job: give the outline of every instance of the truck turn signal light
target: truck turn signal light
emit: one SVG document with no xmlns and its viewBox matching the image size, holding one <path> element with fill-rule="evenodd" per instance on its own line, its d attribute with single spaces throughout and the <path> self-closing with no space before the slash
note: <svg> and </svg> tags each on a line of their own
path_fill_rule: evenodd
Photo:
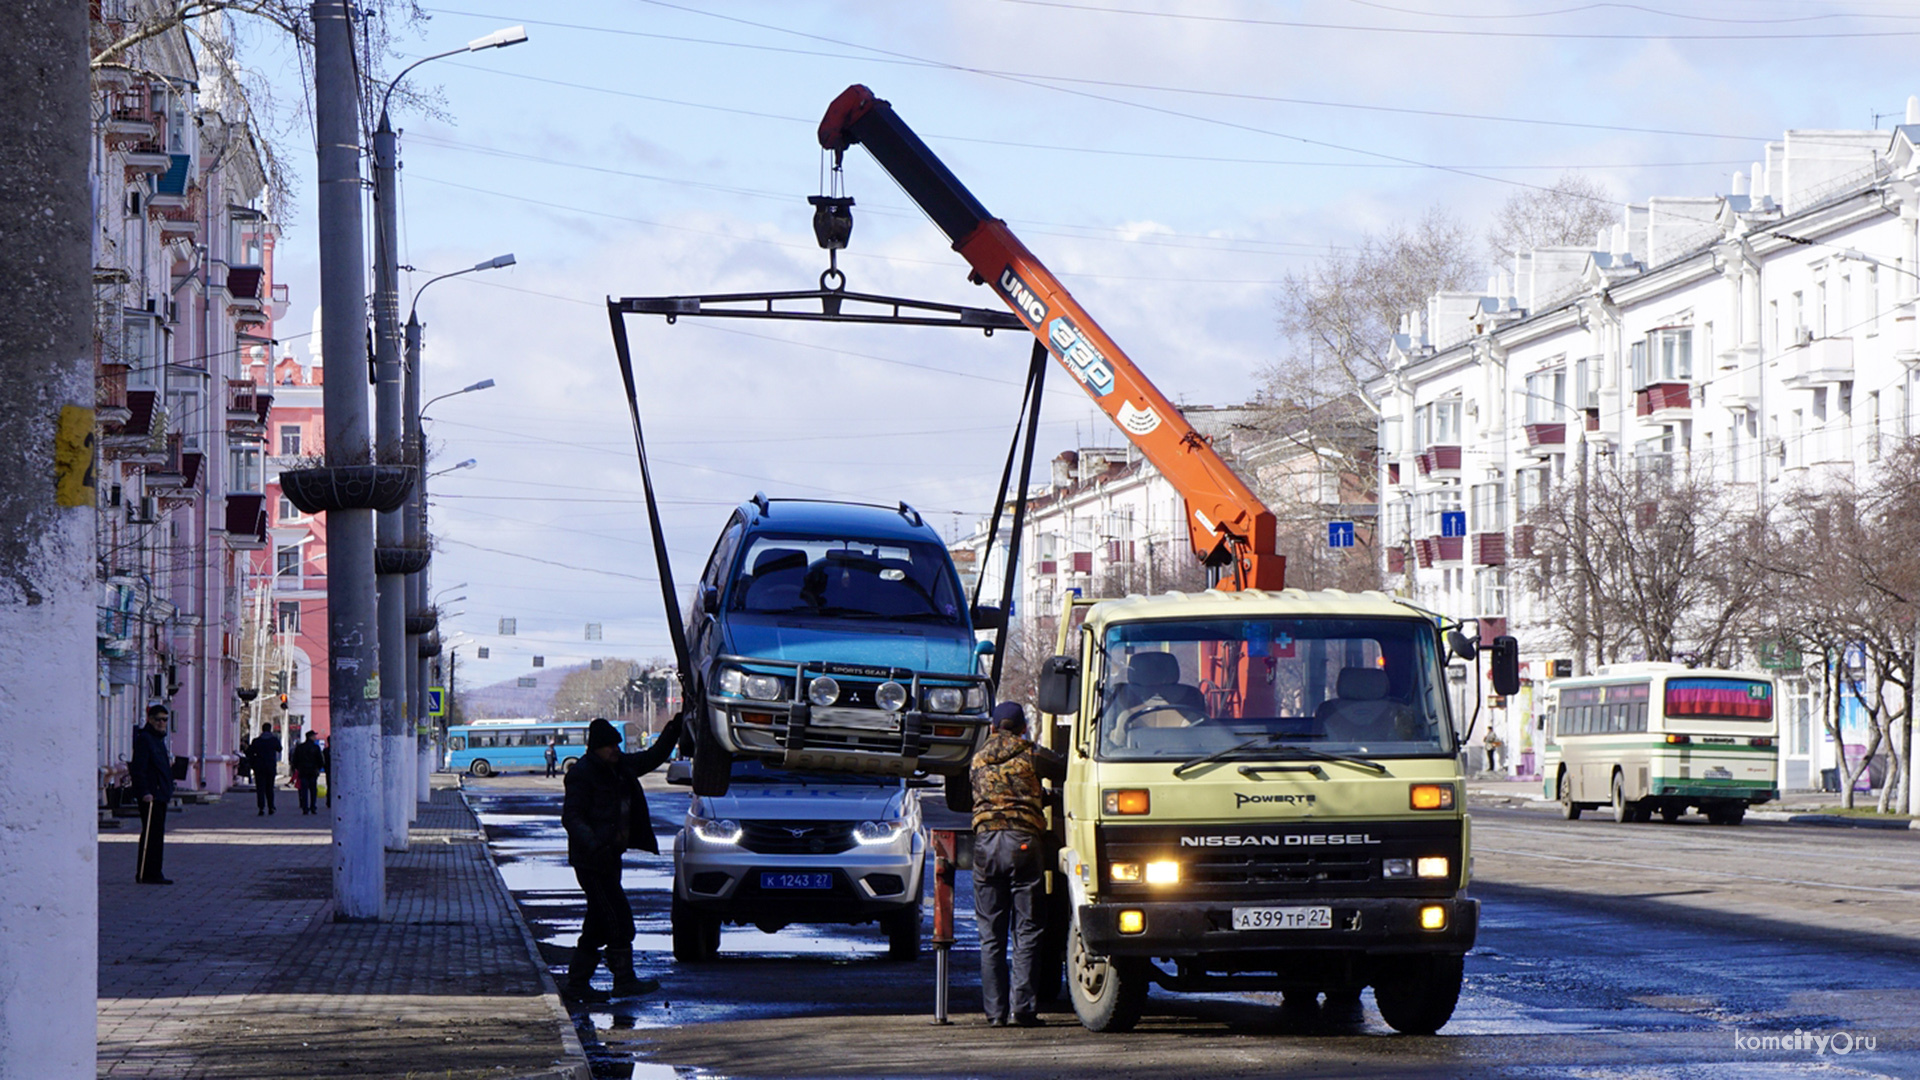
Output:
<svg viewBox="0 0 1920 1080">
<path fill-rule="evenodd" d="M 1410 790 L 1410 807 L 1416 810 L 1451 810 L 1454 805 L 1454 789 L 1452 785 L 1438 784 L 1414 784 Z"/>
<path fill-rule="evenodd" d="M 1120 815 L 1144 815 L 1149 813 L 1150 801 L 1149 791 L 1142 789 L 1106 790 L 1103 795 L 1105 813 Z"/>
</svg>

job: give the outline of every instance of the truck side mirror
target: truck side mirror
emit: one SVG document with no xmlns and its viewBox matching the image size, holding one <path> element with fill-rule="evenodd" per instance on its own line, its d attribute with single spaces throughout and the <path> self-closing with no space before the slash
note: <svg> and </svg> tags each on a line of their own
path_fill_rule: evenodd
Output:
<svg viewBox="0 0 1920 1080">
<path fill-rule="evenodd" d="M 1474 659 L 1478 651 L 1478 646 L 1474 639 L 1470 639 L 1458 630 L 1448 630 L 1447 637 L 1449 649 L 1453 657 L 1468 660 Z"/>
<path fill-rule="evenodd" d="M 997 630 L 1004 628 L 1007 622 L 1003 610 L 995 605 L 974 605 L 970 612 L 972 624 L 976 631 Z"/>
<path fill-rule="evenodd" d="M 719 590 L 711 584 L 702 584 L 699 591 L 699 602 L 701 610 L 709 615 L 719 612 L 720 602 Z"/>
<path fill-rule="evenodd" d="M 1044 661 L 1039 674 L 1035 705 L 1040 711 L 1057 715 L 1072 715 L 1078 713 L 1080 693 L 1080 672 L 1078 660 L 1070 656 L 1056 655 Z"/>
<path fill-rule="evenodd" d="M 1489 647 L 1491 680 L 1496 693 L 1503 696 L 1510 697 L 1518 693 L 1521 684 L 1517 640 L 1509 635 L 1500 635 L 1495 637 Z"/>
</svg>

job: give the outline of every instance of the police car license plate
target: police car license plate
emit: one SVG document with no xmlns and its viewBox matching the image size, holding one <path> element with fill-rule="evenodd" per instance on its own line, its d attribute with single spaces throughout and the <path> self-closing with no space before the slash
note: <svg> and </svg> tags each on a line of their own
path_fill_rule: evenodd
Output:
<svg viewBox="0 0 1920 1080">
<path fill-rule="evenodd" d="M 1267 907 L 1247 908 L 1237 907 L 1232 909 L 1232 925 L 1234 930 L 1267 930 L 1332 929 L 1331 907 Z"/>
<path fill-rule="evenodd" d="M 827 873 L 788 873 L 762 872 L 761 887 L 765 889 L 830 889 L 832 885 L 832 876 Z"/>
</svg>

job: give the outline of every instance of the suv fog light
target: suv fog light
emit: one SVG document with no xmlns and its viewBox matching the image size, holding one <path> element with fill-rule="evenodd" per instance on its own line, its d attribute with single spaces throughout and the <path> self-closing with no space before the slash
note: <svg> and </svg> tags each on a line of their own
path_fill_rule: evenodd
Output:
<svg viewBox="0 0 1920 1080">
<path fill-rule="evenodd" d="M 1430 905 L 1420 908 L 1420 922 L 1422 929 L 1432 931 L 1445 928 L 1447 921 L 1447 912 L 1445 906 L 1435 905 Z"/>
<path fill-rule="evenodd" d="M 1180 863 L 1173 861 L 1156 861 L 1147 863 L 1145 867 L 1145 880 L 1148 885 L 1168 885 L 1177 884 L 1180 879 Z"/>
<path fill-rule="evenodd" d="M 1420 857 L 1417 862 L 1417 876 L 1423 878 L 1446 878 L 1449 874 L 1449 861 L 1447 857 L 1441 856 Z"/>
<path fill-rule="evenodd" d="M 1411 860 L 1406 858 L 1390 858 L 1382 860 L 1382 878 L 1403 878 L 1412 876 L 1414 868 Z"/>
<path fill-rule="evenodd" d="M 1111 881 L 1118 883 L 1138 883 L 1141 879 L 1141 864 L 1134 862 L 1116 862 L 1109 865 L 1109 877 Z"/>
<path fill-rule="evenodd" d="M 838 682 L 830 676 L 821 675 L 811 680 L 808 687 L 808 699 L 815 707 L 831 707 L 838 699 L 841 690 Z"/>
<path fill-rule="evenodd" d="M 957 713 L 961 711 L 964 697 L 963 691 L 958 688 L 943 687 L 929 690 L 926 696 L 927 707 L 929 711 L 937 713 Z"/>
<path fill-rule="evenodd" d="M 1138 934 L 1144 932 L 1144 912 L 1134 909 L 1123 909 L 1117 915 L 1117 928 L 1121 934 Z"/>
<path fill-rule="evenodd" d="M 908 695 L 906 689 L 897 682 L 889 680 L 880 684 L 875 693 L 876 704 L 882 709 L 892 712 L 900 711 L 906 704 Z"/>
</svg>

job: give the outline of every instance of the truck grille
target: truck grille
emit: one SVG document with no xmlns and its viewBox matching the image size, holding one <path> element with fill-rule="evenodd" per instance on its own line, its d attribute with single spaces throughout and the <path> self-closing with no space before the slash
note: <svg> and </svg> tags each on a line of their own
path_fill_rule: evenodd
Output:
<svg viewBox="0 0 1920 1080">
<path fill-rule="evenodd" d="M 1102 823 L 1098 831 L 1098 866 L 1103 892 L 1116 898 L 1207 900 L 1421 896 L 1451 896 L 1457 879 L 1384 878 L 1381 861 L 1387 857 L 1413 860 L 1426 855 L 1447 855 L 1456 871 L 1462 856 L 1462 821 L 1456 817 L 1355 822 L 1318 819 L 1236 825 L 1212 824 L 1191 826 Z M 1179 885 L 1159 887 L 1112 882 L 1108 867 L 1115 861 L 1147 862 L 1172 859 L 1181 865 Z"/>
<path fill-rule="evenodd" d="M 741 847 L 753 852 L 768 854 L 835 854 L 855 847 L 854 823 L 845 821 L 813 822 L 800 821 L 782 822 L 747 821 L 742 823 Z"/>
</svg>

